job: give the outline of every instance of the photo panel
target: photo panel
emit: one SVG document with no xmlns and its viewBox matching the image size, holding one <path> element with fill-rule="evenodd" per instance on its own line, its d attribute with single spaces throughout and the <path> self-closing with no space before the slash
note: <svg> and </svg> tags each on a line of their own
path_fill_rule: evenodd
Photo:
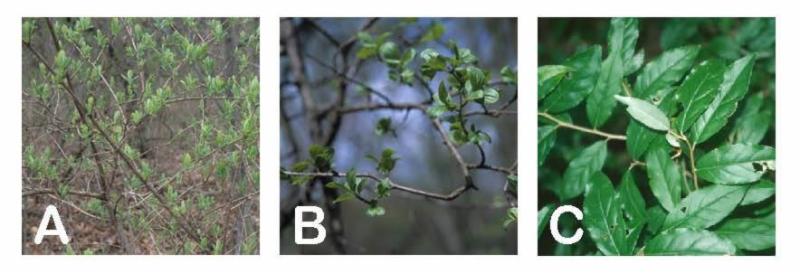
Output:
<svg viewBox="0 0 800 274">
<path fill-rule="evenodd" d="M 517 254 L 517 72 L 517 18 L 281 18 L 280 23 L 280 186 L 280 215 L 280 255 L 311 254 Z"/>
<path fill-rule="evenodd" d="M 211 254 L 220 255 L 259 254 L 259 18 L 70 18 L 22 18 L 22 254 L 136 254 Z"/>
<path fill-rule="evenodd" d="M 775 255 L 776 251 L 776 153 L 775 18 L 539 18 L 538 23 L 538 219 L 539 255 L 573 256 L 592 255 L 620 256 L 725 255 Z"/>
</svg>

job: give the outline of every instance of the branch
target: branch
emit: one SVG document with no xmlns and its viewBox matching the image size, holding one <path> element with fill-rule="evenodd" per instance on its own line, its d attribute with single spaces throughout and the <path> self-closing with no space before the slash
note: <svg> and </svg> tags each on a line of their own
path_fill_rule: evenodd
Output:
<svg viewBox="0 0 800 274">
<path fill-rule="evenodd" d="M 451 201 L 457 198 L 468 189 L 465 185 L 455 189 L 449 193 L 445 194 L 435 193 L 422 190 L 398 184 L 390 180 L 390 185 L 392 190 L 397 190 L 425 197 L 440 200 Z M 281 173 L 287 176 L 310 176 L 323 178 L 346 177 L 346 173 L 336 172 L 297 172 L 281 170 Z M 375 175 L 367 173 L 358 173 L 354 175 L 360 178 L 366 178 L 376 182 L 378 182 L 382 179 Z M 364 198 L 359 196 L 359 200 L 366 201 Z"/>
<path fill-rule="evenodd" d="M 554 122 L 555 122 L 558 127 L 563 127 L 573 129 L 579 131 L 596 135 L 604 137 L 609 140 L 627 140 L 626 136 L 609 133 L 576 125 L 560 120 L 553 116 L 547 113 L 539 112 L 538 115 Z"/>
<path fill-rule="evenodd" d="M 439 133 L 443 141 L 458 164 L 465 179 L 464 186 L 464 190 L 471 188 L 475 188 L 474 184 L 470 175 L 469 170 L 467 165 L 464 161 L 462 157 L 455 146 L 449 138 L 442 125 L 438 118 L 430 119 Z"/>
</svg>

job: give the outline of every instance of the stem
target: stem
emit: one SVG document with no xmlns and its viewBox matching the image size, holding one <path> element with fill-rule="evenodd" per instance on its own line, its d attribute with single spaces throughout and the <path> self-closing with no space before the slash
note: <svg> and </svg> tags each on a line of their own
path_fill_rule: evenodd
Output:
<svg viewBox="0 0 800 274">
<path fill-rule="evenodd" d="M 699 190 L 699 186 L 698 177 L 696 173 L 695 160 L 695 154 L 694 156 L 695 148 L 696 144 L 691 143 L 685 135 L 681 134 L 675 134 L 677 138 L 678 138 L 686 143 L 689 151 L 689 155 L 688 153 L 690 164 L 690 169 L 692 177 L 695 190 Z"/>
<path fill-rule="evenodd" d="M 434 193 L 410 187 L 394 183 L 390 179 L 391 188 L 413 194 L 429 198 L 447 201 L 453 201 L 468 190 L 468 186 L 464 185 L 455 189 L 449 193 L 445 194 Z M 345 177 L 347 173 L 335 172 L 295 172 L 282 170 L 281 173 L 288 176 L 303 176 L 326 177 Z M 379 177 L 371 174 L 363 173 L 358 173 L 355 177 L 367 178 L 376 182 L 381 180 Z M 359 199 L 365 202 L 367 200 Z"/>
<path fill-rule="evenodd" d="M 692 176 L 695 189 L 696 190 L 700 189 L 699 188 L 698 178 L 696 173 L 695 160 L 694 152 L 695 148 L 695 145 L 690 143 L 687 140 L 687 144 L 689 147 L 689 156 L 691 171 Z"/>
<path fill-rule="evenodd" d="M 554 122 L 555 122 L 558 127 L 563 127 L 573 129 L 579 131 L 596 135 L 604 137 L 609 140 L 622 140 L 622 141 L 626 140 L 626 136 L 609 133 L 572 124 L 561 120 L 547 113 L 539 112 L 538 115 Z"/>
</svg>

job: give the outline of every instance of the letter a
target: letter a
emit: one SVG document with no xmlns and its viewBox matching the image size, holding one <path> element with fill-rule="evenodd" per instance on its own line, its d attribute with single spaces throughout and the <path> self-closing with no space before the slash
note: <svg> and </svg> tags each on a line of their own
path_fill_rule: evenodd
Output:
<svg viewBox="0 0 800 274">
<path fill-rule="evenodd" d="M 69 239 L 63 225 L 59 214 L 55 206 L 49 204 L 46 208 L 44 215 L 38 229 L 34 239 L 34 243 L 38 245 L 42 242 L 44 236 L 58 236 L 62 244 L 69 244 Z M 47 227 L 49 223 L 51 218 L 52 218 L 55 226 L 55 230 L 48 230 Z"/>
</svg>

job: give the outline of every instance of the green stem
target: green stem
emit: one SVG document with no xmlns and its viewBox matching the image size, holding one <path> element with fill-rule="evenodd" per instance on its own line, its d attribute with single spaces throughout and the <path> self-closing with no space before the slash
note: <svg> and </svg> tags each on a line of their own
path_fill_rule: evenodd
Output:
<svg viewBox="0 0 800 274">
<path fill-rule="evenodd" d="M 623 141 L 626 140 L 626 136 L 609 133 L 593 129 L 580 126 L 567 122 L 561 120 L 547 113 L 539 112 L 538 115 L 554 122 L 555 122 L 558 127 L 563 127 L 604 137 L 609 140 L 619 140 Z"/>
</svg>

